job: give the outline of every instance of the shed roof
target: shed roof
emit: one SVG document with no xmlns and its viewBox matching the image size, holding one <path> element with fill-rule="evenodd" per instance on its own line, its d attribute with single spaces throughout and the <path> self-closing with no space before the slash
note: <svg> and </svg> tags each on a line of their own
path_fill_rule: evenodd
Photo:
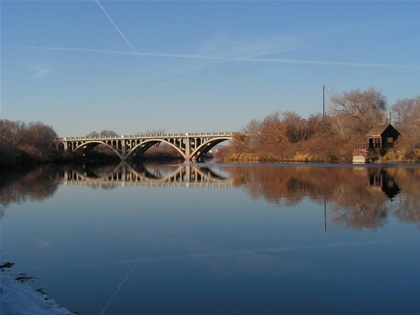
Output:
<svg viewBox="0 0 420 315">
<path fill-rule="evenodd" d="M 401 134 L 390 124 L 384 124 L 382 125 L 377 125 L 372 127 L 365 136 L 365 137 L 369 137 L 380 136 L 389 128 L 391 128 L 399 135 Z"/>
</svg>

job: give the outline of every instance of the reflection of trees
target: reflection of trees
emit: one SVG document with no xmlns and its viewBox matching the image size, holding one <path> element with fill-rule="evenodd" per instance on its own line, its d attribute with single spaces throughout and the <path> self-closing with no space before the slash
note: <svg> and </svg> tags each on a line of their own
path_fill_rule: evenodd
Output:
<svg viewBox="0 0 420 315">
<path fill-rule="evenodd" d="M 420 196 L 418 192 L 418 184 L 420 180 L 420 168 L 410 168 L 406 167 L 394 168 L 366 167 L 333 167 L 297 166 L 290 165 L 286 166 L 231 166 L 224 170 L 230 174 L 234 185 L 244 187 L 253 199 L 263 198 L 269 203 L 287 206 L 297 204 L 307 198 L 318 204 L 328 203 L 331 214 L 334 222 L 351 228 L 360 229 L 364 228 L 375 229 L 386 224 L 388 215 L 392 212 L 403 222 L 420 222 Z"/>
<path fill-rule="evenodd" d="M 394 172 L 393 175 L 397 181 L 403 193 L 396 197 L 396 201 L 398 202 L 394 215 L 399 218 L 402 222 L 413 222 L 417 223 L 420 228 L 420 198 L 419 194 L 420 172 L 420 168 L 414 169 L 405 169 L 406 173 L 401 174 L 401 172 Z"/>
<path fill-rule="evenodd" d="M 2 217 L 4 217 L 5 214 L 4 207 L 0 202 L 0 221 Z"/>
<path fill-rule="evenodd" d="M 402 222 L 415 222 L 419 224 L 419 229 L 420 227 L 420 199 L 414 195 L 405 194 L 403 195 L 402 195 L 400 199 L 400 203 L 398 208 L 394 213 L 394 215 L 398 217 Z"/>
<path fill-rule="evenodd" d="M 55 192 L 58 186 L 50 177 L 52 166 L 42 166 L 44 167 L 39 167 L 30 171 L 22 171 L 18 172 L 15 170 L 2 170 L 0 177 L 0 204 L 7 206 L 11 203 L 22 203 L 28 200 L 33 201 L 41 201 L 52 196 Z"/>
<path fill-rule="evenodd" d="M 262 166 L 258 167 L 242 166 L 235 166 L 226 168 L 226 171 L 230 173 L 234 186 L 245 186 L 252 197 L 256 199 L 263 197 L 270 203 L 279 204 L 284 203 L 288 205 L 296 204 L 308 197 L 319 204 L 330 198 L 331 191 L 336 188 L 337 182 L 341 183 L 340 178 L 346 178 L 351 179 L 351 168 L 309 167 L 311 166 L 294 166 Z M 352 185 L 358 185 L 357 181 L 353 180 Z"/>
<path fill-rule="evenodd" d="M 371 229 L 375 229 L 386 224 L 387 214 L 388 210 L 387 203 L 388 200 L 386 195 L 376 190 L 370 190 L 367 188 L 342 185 L 341 190 L 336 190 L 334 193 L 334 197 L 330 205 L 330 209 L 333 214 L 333 222 L 345 224 L 345 226 L 357 229 L 367 228 Z"/>
</svg>

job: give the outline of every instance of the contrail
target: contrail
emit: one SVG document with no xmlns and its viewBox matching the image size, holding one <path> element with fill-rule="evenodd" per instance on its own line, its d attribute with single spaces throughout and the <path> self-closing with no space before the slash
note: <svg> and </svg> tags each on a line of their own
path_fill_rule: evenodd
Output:
<svg viewBox="0 0 420 315">
<path fill-rule="evenodd" d="M 108 13 L 98 0 L 94 0 L 103 11 L 106 15 L 115 28 L 123 38 L 130 46 L 136 53 L 137 55 L 138 53 L 138 52 L 134 46 L 132 44 L 125 36 L 112 19 Z"/>
<path fill-rule="evenodd" d="M 25 49 L 42 50 L 47 50 L 68 51 L 84 52 L 99 53 L 111 54 L 126 55 L 136 55 L 141 54 L 137 52 L 136 53 L 132 52 L 118 51 L 105 50 L 93 49 L 73 48 L 65 47 L 48 47 L 32 46 L 28 46 L 16 45 L 12 47 Z"/>
<path fill-rule="evenodd" d="M 374 67 L 382 67 L 408 69 L 420 69 L 420 66 L 411 66 L 392 64 L 359 63 L 325 61 L 303 60 L 291 59 L 269 58 L 257 58 L 235 57 L 223 57 L 188 54 L 179 54 L 161 53 L 135 52 L 114 51 L 108 50 L 88 49 L 78 48 L 56 47 L 25 46 L 12 46 L 18 48 L 40 50 L 74 51 L 96 53 L 114 54 L 125 55 L 135 55 L 147 57 L 175 58 L 190 59 L 225 62 L 248 62 L 271 63 L 303 64 L 321 65 L 340 66 Z"/>
<path fill-rule="evenodd" d="M 231 254 L 253 254 L 251 255 L 260 254 L 269 254 L 296 251 L 306 251 L 320 249 L 355 247 L 363 246 L 396 244 L 408 241 L 406 240 L 398 240 L 396 241 L 373 241 L 365 242 L 343 243 L 335 243 L 310 245 L 290 246 L 269 248 L 253 249 L 225 250 L 225 251 L 189 253 L 177 255 L 161 256 L 157 257 L 153 256 L 149 257 L 136 258 L 113 261 L 109 261 L 97 263 L 86 263 L 71 265 L 62 265 L 53 267 L 49 266 L 48 269 L 59 269 L 82 268 L 94 268 L 104 266 L 116 266 L 136 263 L 132 270 L 128 273 L 126 277 L 121 283 L 119 287 L 124 283 L 140 263 L 153 262 L 163 262 L 186 259 L 192 259 L 209 258 L 217 256 L 221 256 Z M 48 267 L 38 267 L 37 270 L 42 270 Z"/>
<path fill-rule="evenodd" d="M 98 314 L 101 315 L 105 314 L 106 311 L 110 305 L 112 301 L 121 289 L 122 285 L 127 281 L 130 276 L 138 266 L 139 264 L 139 262 L 137 262 L 137 263 L 129 272 L 123 280 L 119 285 L 114 293 L 108 301 L 107 306 L 106 304 L 105 308 Z"/>
</svg>

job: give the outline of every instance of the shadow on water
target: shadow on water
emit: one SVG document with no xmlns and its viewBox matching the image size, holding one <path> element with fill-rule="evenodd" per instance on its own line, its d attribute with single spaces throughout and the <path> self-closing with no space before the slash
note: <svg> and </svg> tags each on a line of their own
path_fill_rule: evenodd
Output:
<svg viewBox="0 0 420 315">
<path fill-rule="evenodd" d="M 188 187 L 192 186 L 205 187 L 230 187 L 241 188 L 255 200 L 260 199 L 279 207 L 295 205 L 307 199 L 321 205 L 327 206 L 333 222 L 354 229 L 376 229 L 388 223 L 389 215 L 393 215 L 403 222 L 420 223 L 420 194 L 418 194 L 418 185 L 420 181 L 420 167 L 343 167 L 299 165 L 266 165 L 262 166 L 205 164 L 188 166 L 181 164 L 170 165 L 158 164 L 140 164 L 114 163 L 108 164 L 47 165 L 22 173 L 10 171 L 0 173 L 0 205 L 4 208 L 13 203 L 22 203 L 26 201 L 40 201 L 53 196 L 59 185 L 85 185 L 93 188 L 110 189 L 120 186 L 171 186 Z"/>
</svg>

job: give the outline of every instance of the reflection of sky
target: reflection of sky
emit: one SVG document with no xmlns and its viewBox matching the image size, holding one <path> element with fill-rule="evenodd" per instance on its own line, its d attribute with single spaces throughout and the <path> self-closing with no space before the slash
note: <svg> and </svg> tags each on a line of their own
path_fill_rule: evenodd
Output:
<svg viewBox="0 0 420 315">
<path fill-rule="evenodd" d="M 217 314 L 237 312 L 247 314 L 276 313 L 280 310 L 300 314 L 321 310 L 331 313 L 370 313 L 380 310 L 382 314 L 402 313 L 409 314 L 419 303 L 414 293 L 419 287 L 417 268 L 420 258 L 417 250 L 420 240 L 417 227 L 405 224 L 403 229 L 395 219 L 379 230 L 354 231 L 332 224 L 327 212 L 328 235 L 324 231 L 324 207 L 307 199 L 297 205 L 288 207 L 271 205 L 262 199 L 254 200 L 241 189 L 213 189 L 174 187 L 120 187 L 110 190 L 94 189 L 83 186 L 60 186 L 55 195 L 41 203 L 29 203 L 10 206 L 2 220 L 3 253 L 6 259 L 16 263 L 16 271 L 30 274 L 38 278 L 33 286 L 42 287 L 64 306 L 72 307 L 84 314 L 120 314 L 122 307 L 128 307 L 123 313 L 165 314 L 201 313 Z"/>
</svg>

